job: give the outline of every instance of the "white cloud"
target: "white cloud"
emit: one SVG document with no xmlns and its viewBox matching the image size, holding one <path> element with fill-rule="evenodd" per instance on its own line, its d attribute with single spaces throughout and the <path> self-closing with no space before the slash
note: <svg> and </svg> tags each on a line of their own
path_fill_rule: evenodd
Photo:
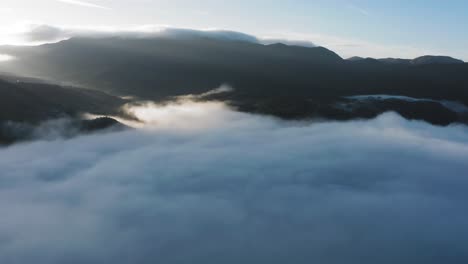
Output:
<svg viewBox="0 0 468 264">
<path fill-rule="evenodd" d="M 55 0 L 61 2 L 68 4 L 80 6 L 87 7 L 103 9 L 108 9 L 110 8 L 100 5 L 85 1 L 73 0 Z"/>
<path fill-rule="evenodd" d="M 9 35 L 15 35 L 12 38 L 16 40 L 15 44 L 19 43 L 33 45 L 56 42 L 73 37 L 92 37 L 96 38 L 105 37 L 113 37 L 118 36 L 122 37 L 145 38 L 163 37 L 168 38 L 178 38 L 180 39 L 198 37 L 203 37 L 226 40 L 233 41 L 243 41 L 247 42 L 258 43 L 259 41 L 255 36 L 233 31 L 218 29 L 206 29 L 200 30 L 183 28 L 179 28 L 163 25 L 146 25 L 123 28 L 100 26 L 102 27 L 75 27 L 71 26 L 59 27 L 37 23 L 24 23 L 17 26 L 15 34 L 10 31 Z"/>
<path fill-rule="evenodd" d="M 355 263 L 467 263 L 468 257 L 465 248 L 468 241 L 466 202 L 468 139 L 468 128 L 463 126 L 435 127 L 425 123 L 407 121 L 393 114 L 386 114 L 374 120 L 367 121 L 312 123 L 290 123 L 231 111 L 220 105 L 210 105 L 204 110 L 192 112 L 183 107 L 204 109 L 202 104 L 135 111 L 142 120 L 151 121 L 147 128 L 103 135 L 85 136 L 69 140 L 39 141 L 0 149 L 0 262 L 13 264 L 26 263 L 156 263 Z M 170 116 L 172 124 L 180 123 L 182 127 L 173 128 L 163 119 Z M 176 115 L 161 115 L 161 111 L 169 111 Z M 194 127 L 199 121 L 206 125 Z"/>
<path fill-rule="evenodd" d="M 203 37 L 224 40 L 266 44 L 283 43 L 289 45 L 293 45 L 309 47 L 315 47 L 316 45 L 310 41 L 284 38 L 264 37 L 260 37 L 240 32 L 213 28 L 209 29 L 198 29 L 178 28 L 166 25 L 145 25 L 123 28 L 100 26 L 102 27 L 76 27 L 72 26 L 58 27 L 45 24 L 31 23 L 24 23 L 17 26 L 15 34 L 10 31 L 10 39 L 14 39 L 13 44 L 19 44 L 34 45 L 55 42 L 67 39 L 73 37 L 111 37 L 118 36 L 122 37 L 149 38 L 160 37 L 185 39 L 183 38 Z"/>
<path fill-rule="evenodd" d="M 68 26 L 58 27 L 45 24 L 35 23 L 24 23 L 11 29 L 2 31 L 6 34 L 0 35 L 0 44 L 33 45 L 55 42 L 77 36 L 88 37 L 110 37 L 115 36 L 145 38 L 152 37 L 186 38 L 199 37 L 206 37 L 227 40 L 244 41 L 254 43 L 268 44 L 279 43 L 309 47 L 323 46 L 337 53 L 344 58 L 355 56 L 379 58 L 385 58 L 389 57 L 400 58 L 414 58 L 425 55 L 443 55 L 452 56 L 467 60 L 466 52 L 456 52 L 459 56 L 438 50 L 426 49 L 422 47 L 417 47 L 379 44 L 356 39 L 343 38 L 320 34 L 307 34 L 291 32 L 287 33 L 281 32 L 273 32 L 269 34 L 258 36 L 234 31 L 219 29 L 198 29 L 178 28 L 166 25 L 146 25 L 126 27 L 110 27 L 106 26 L 92 27 Z"/>
<path fill-rule="evenodd" d="M 29 41 L 34 43 L 37 42 L 45 42 L 61 40 L 67 38 L 67 34 L 66 30 L 65 30 L 55 27 L 47 25 L 28 25 L 26 29 L 22 34 L 26 41 Z"/>
</svg>

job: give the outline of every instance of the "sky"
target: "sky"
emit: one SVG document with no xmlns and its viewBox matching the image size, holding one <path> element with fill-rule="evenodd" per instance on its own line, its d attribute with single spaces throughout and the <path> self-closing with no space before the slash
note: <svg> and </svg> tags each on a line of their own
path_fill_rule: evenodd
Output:
<svg viewBox="0 0 468 264">
<path fill-rule="evenodd" d="M 3 34 L 3 42 L 7 42 L 5 33 L 20 28 L 26 24 L 44 24 L 56 26 L 91 27 L 125 27 L 147 25 L 166 25 L 177 27 L 200 29 L 212 28 L 239 31 L 262 37 L 307 40 L 335 51 L 344 57 L 354 56 L 391 57 L 413 57 L 427 54 L 448 55 L 468 60 L 468 36 L 464 26 L 468 24 L 468 2 L 461 0 L 442 1 L 438 0 L 391 1 L 373 0 L 245 0 L 229 1 L 207 0 L 198 1 L 180 0 L 165 1 L 161 0 L 2 0 L 0 4 L 0 30 Z"/>
</svg>

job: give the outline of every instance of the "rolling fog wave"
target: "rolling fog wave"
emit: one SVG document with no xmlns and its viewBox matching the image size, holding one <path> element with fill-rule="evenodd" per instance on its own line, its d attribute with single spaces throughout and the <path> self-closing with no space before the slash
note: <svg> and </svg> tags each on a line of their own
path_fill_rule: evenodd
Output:
<svg viewBox="0 0 468 264">
<path fill-rule="evenodd" d="M 323 123 L 287 122 L 232 111 L 220 104 L 193 105 L 143 106 L 133 109 L 133 113 L 148 125 L 142 128 L 106 134 L 89 135 L 67 140 L 38 141 L 0 149 L 0 263 L 28 263 L 260 263 L 466 263 L 468 259 L 468 214 L 466 210 L 468 178 L 468 128 L 464 126 L 436 127 L 423 122 L 407 121 L 395 114 L 387 113 L 373 120 Z"/>
</svg>

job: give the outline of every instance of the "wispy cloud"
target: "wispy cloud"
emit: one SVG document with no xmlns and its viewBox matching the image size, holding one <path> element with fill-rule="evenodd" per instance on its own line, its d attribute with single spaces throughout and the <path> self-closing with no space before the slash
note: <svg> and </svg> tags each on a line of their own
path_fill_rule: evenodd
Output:
<svg viewBox="0 0 468 264">
<path fill-rule="evenodd" d="M 100 5 L 84 1 L 74 0 L 55 0 L 61 2 L 68 4 L 81 6 L 95 8 L 106 9 L 110 9 L 110 8 Z"/>
<path fill-rule="evenodd" d="M 349 4 L 348 7 L 348 8 L 353 10 L 365 16 L 370 16 L 370 12 L 366 9 L 359 6 L 353 4 Z"/>
</svg>

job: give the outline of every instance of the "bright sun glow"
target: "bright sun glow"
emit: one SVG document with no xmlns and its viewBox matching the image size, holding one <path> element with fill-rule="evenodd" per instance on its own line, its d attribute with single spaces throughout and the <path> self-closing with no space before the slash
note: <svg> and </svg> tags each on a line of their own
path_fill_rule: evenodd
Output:
<svg viewBox="0 0 468 264">
<path fill-rule="evenodd" d="M 14 59 L 14 57 L 6 54 L 0 54 L 0 62 L 2 62 L 9 61 Z"/>
<path fill-rule="evenodd" d="M 173 103 L 161 105 L 150 103 L 134 106 L 130 106 L 126 107 L 126 111 L 140 120 L 143 124 L 142 126 L 152 129 L 160 129 L 175 128 L 187 130 L 210 128 L 215 125 L 219 125 L 225 115 L 223 114 L 227 112 L 227 108 L 223 103 L 213 102 L 197 102 L 186 100 Z"/>
</svg>

